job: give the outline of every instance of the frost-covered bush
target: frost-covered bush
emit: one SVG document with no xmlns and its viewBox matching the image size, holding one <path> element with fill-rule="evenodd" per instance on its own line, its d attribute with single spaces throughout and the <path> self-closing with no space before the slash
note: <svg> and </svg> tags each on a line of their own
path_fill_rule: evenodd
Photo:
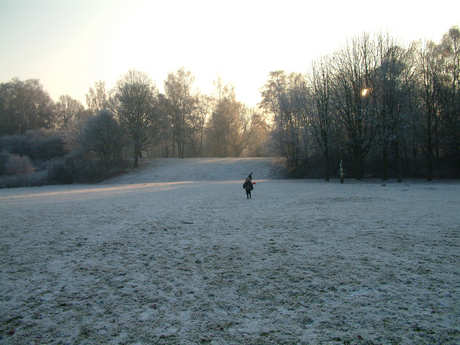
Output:
<svg viewBox="0 0 460 345">
<path fill-rule="evenodd" d="M 70 184 L 74 182 L 75 169 L 73 165 L 69 163 L 67 159 L 59 158 L 61 159 L 55 159 L 51 164 L 48 170 L 48 179 L 50 183 L 65 184 Z"/>
<path fill-rule="evenodd" d="M 23 135 L 7 135 L 0 137 L 0 150 L 7 150 L 8 152 L 22 156 L 27 156 L 33 160 L 49 160 L 56 157 L 62 157 L 68 152 L 65 148 L 65 142 L 63 133 L 56 132 L 51 130 L 39 129 L 41 130 L 29 130 Z"/>
<path fill-rule="evenodd" d="M 45 171 L 40 172 L 28 174 L 9 176 L 0 176 L 0 188 L 8 188 L 23 187 L 40 186 L 48 184 Z"/>
<path fill-rule="evenodd" d="M 42 173 L 34 173 L 34 167 L 28 156 L 21 157 L 20 155 L 12 154 L 5 150 L 0 153 L 0 188 L 11 187 L 34 186 L 42 185 L 47 183 L 46 176 Z"/>
<path fill-rule="evenodd" d="M 62 157 L 68 153 L 65 148 L 65 142 L 63 134 L 58 132 L 42 130 L 38 130 L 36 131 L 31 131 L 26 133 L 30 147 L 31 155 L 30 157 L 33 159 L 38 159 L 49 160 L 56 157 Z"/>
<path fill-rule="evenodd" d="M 7 150 L 2 150 L 0 153 L 0 176 L 5 175 L 7 174 L 7 170 L 6 166 L 8 162 L 11 155 Z"/>
<path fill-rule="evenodd" d="M 113 175 L 113 171 L 107 169 L 107 167 L 98 160 L 93 159 L 85 152 L 81 150 L 77 150 L 72 152 L 65 157 L 53 160 L 48 170 L 48 183 L 53 184 L 89 183 L 99 182 Z M 115 164 L 112 169 L 116 168 Z"/>
<path fill-rule="evenodd" d="M 10 155 L 10 156 L 7 163 L 6 164 L 6 169 L 8 173 L 9 174 L 14 175 L 18 175 L 29 174 L 34 172 L 34 167 L 29 157 L 25 156 L 22 157 L 18 155 Z"/>
<path fill-rule="evenodd" d="M 103 166 L 108 169 L 121 160 L 124 144 L 124 139 L 123 130 L 111 112 L 107 110 L 100 110 L 98 114 L 86 120 L 82 128 L 81 134 L 79 139 L 80 149 L 84 151 L 89 157 L 98 159 Z"/>
</svg>

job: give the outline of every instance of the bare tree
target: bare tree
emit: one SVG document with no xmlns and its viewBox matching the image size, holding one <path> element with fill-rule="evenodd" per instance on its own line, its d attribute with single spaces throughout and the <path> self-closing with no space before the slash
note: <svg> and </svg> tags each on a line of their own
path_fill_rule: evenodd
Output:
<svg viewBox="0 0 460 345">
<path fill-rule="evenodd" d="M 197 101 L 196 93 L 192 90 L 193 84 L 195 80 L 190 71 L 186 71 L 183 67 L 176 72 L 176 74 L 172 73 L 168 74 L 167 78 L 164 82 L 165 94 L 169 101 L 171 109 L 170 111 L 171 119 L 171 123 L 173 127 L 173 145 L 177 145 L 177 150 L 179 158 L 184 158 L 187 138 L 187 133 L 190 133 L 190 127 L 187 125 L 192 124 L 196 117 L 191 117 L 194 113 Z"/>
<path fill-rule="evenodd" d="M 97 81 L 94 88 L 90 88 L 88 94 L 86 94 L 86 101 L 88 109 L 92 112 L 92 116 L 96 114 L 100 111 L 106 109 L 108 106 L 108 95 L 106 89 L 105 82 L 101 81 Z"/>
<path fill-rule="evenodd" d="M 268 79 L 264 86 L 260 90 L 262 98 L 260 108 L 269 116 L 272 121 L 276 122 L 276 118 L 282 116 L 280 115 L 281 103 L 281 95 L 286 91 L 287 87 L 287 76 L 285 71 L 280 70 L 276 71 L 273 71 L 269 73 Z"/>
<path fill-rule="evenodd" d="M 400 150 L 401 145 L 407 133 L 410 114 L 413 110 L 411 93 L 415 91 L 415 80 L 413 71 L 412 56 L 413 50 L 409 48 L 403 48 L 396 43 L 392 38 L 387 35 L 380 35 L 376 38 L 378 65 L 372 75 L 374 88 L 373 92 L 376 104 L 379 146 L 382 151 L 382 181 L 388 180 L 389 151 L 393 149 L 396 169 L 396 174 L 399 182 L 402 181 Z"/>
<path fill-rule="evenodd" d="M 233 85 L 224 83 L 220 77 L 214 82 L 215 88 L 213 96 L 213 109 L 207 125 L 208 136 L 211 142 L 213 154 L 222 157 L 227 157 L 230 141 L 230 128 L 233 115 L 238 112 L 238 105 L 236 99 L 235 91 Z"/>
<path fill-rule="evenodd" d="M 304 76 L 299 73 L 291 73 L 288 77 L 288 83 L 287 90 L 281 96 L 281 102 L 280 123 L 283 129 L 283 144 L 286 157 L 291 163 L 292 168 L 297 169 L 305 166 L 308 160 L 311 148 L 311 140 L 309 124 L 309 115 L 307 111 L 307 102 L 308 94 Z"/>
<path fill-rule="evenodd" d="M 38 79 L 31 79 L 24 81 L 14 78 L 9 83 L 0 84 L 0 135 L 8 134 L 12 135 L 19 134 L 24 134 L 26 131 L 41 128 L 53 128 L 55 123 L 55 104 L 49 95 L 43 88 Z"/>
<path fill-rule="evenodd" d="M 134 168 L 138 168 L 138 158 L 140 157 L 142 150 L 147 149 L 157 142 L 158 126 L 158 115 L 155 107 L 157 103 L 158 96 L 158 92 L 155 85 L 147 74 L 136 70 L 129 70 L 125 75 L 118 79 L 117 83 L 111 92 L 110 107 L 131 140 L 133 145 L 134 163 Z"/>
<path fill-rule="evenodd" d="M 87 119 L 84 123 L 79 140 L 80 147 L 83 151 L 85 153 L 91 156 L 95 156 L 101 163 L 103 167 L 107 170 L 114 164 L 121 161 L 124 143 L 123 136 L 123 131 L 112 113 L 107 110 L 101 110 L 94 116 Z"/>
<path fill-rule="evenodd" d="M 248 148 L 249 154 L 254 157 L 267 155 L 267 153 L 269 126 L 267 122 L 265 114 L 258 109 L 252 109 L 251 119 L 252 127 L 252 133 L 250 142 Z"/>
<path fill-rule="evenodd" d="M 377 129 L 375 118 L 375 97 L 373 81 L 371 75 L 376 66 L 374 45 L 368 34 L 364 34 L 360 37 L 355 38 L 333 56 L 334 81 L 333 86 L 333 100 L 338 122 L 343 131 L 342 136 L 342 145 L 350 149 L 353 155 L 356 178 L 362 180 L 364 173 L 364 159 L 376 143 Z"/>
<path fill-rule="evenodd" d="M 312 64 L 311 71 L 309 75 L 309 87 L 311 88 L 309 98 L 309 117 L 308 121 L 311 126 L 317 142 L 325 158 L 326 173 L 325 180 L 329 182 L 331 165 L 330 156 L 333 145 L 333 122 L 334 114 L 332 110 L 331 94 L 332 74 L 330 67 L 330 59 L 327 57 L 323 57 Z"/>
<path fill-rule="evenodd" d="M 267 81 L 259 91 L 260 91 L 262 98 L 260 105 L 260 107 L 264 113 L 270 120 L 272 124 L 271 127 L 271 142 L 277 152 L 286 157 L 289 167 L 292 168 L 291 160 L 287 150 L 284 149 L 285 137 L 285 126 L 283 123 L 283 96 L 288 87 L 288 78 L 284 70 L 279 70 L 270 72 Z"/>
<path fill-rule="evenodd" d="M 240 156 L 244 149 L 252 142 L 255 131 L 255 127 L 260 119 L 254 109 L 249 108 L 243 103 L 236 100 L 236 96 L 233 84 L 225 84 L 220 77 L 214 82 L 215 90 L 212 99 L 207 99 L 210 106 L 212 103 L 212 109 L 207 126 L 208 137 L 210 139 L 214 155 L 225 157 L 229 155 L 236 156 Z"/>
<path fill-rule="evenodd" d="M 433 171 L 434 167 L 433 159 L 440 135 L 439 131 L 441 127 L 440 122 L 442 119 L 439 112 L 438 101 L 440 97 L 442 82 L 442 70 L 444 63 L 444 58 L 440 52 L 440 47 L 433 42 L 428 42 L 426 45 L 421 47 L 419 51 L 417 65 L 418 69 L 419 87 L 419 96 L 421 101 L 422 109 L 421 116 L 422 114 L 422 130 L 420 138 L 422 143 L 421 147 L 427 159 L 427 178 L 429 181 L 433 179 Z"/>
<path fill-rule="evenodd" d="M 161 157 L 165 158 L 169 158 L 170 154 L 172 154 L 173 140 L 171 118 L 170 113 L 171 107 L 169 99 L 165 95 L 160 93 L 158 96 L 158 100 L 156 108 L 158 117 L 158 141 Z"/>
<path fill-rule="evenodd" d="M 444 119 L 446 136 L 446 154 L 450 159 L 456 171 L 456 175 L 460 177 L 460 29 L 457 27 L 452 27 L 443 37 L 440 44 L 442 54 L 444 58 L 443 79 L 444 80 L 442 93 L 443 103 L 442 115 Z"/>
<path fill-rule="evenodd" d="M 208 118 L 212 108 L 212 100 L 210 96 L 204 95 L 198 95 L 197 98 L 197 102 L 195 107 L 187 122 L 187 136 L 193 156 L 197 157 L 200 156 L 202 149 L 204 137 L 204 132 L 207 119 Z"/>
<path fill-rule="evenodd" d="M 307 99 L 305 83 L 305 79 L 300 73 L 292 73 L 288 75 L 283 71 L 270 72 L 269 79 L 261 90 L 262 97 L 261 108 L 272 117 L 272 137 L 278 150 L 287 160 L 289 169 L 293 171 L 299 168 L 301 164 L 305 163 L 307 158 L 310 142 L 309 130 L 307 124 L 306 104 Z"/>
<path fill-rule="evenodd" d="M 229 145 L 232 149 L 235 157 L 239 157 L 243 151 L 251 142 L 253 138 L 255 130 L 255 122 L 257 119 L 255 116 L 254 110 L 245 106 L 243 103 L 238 102 L 235 107 L 236 113 L 230 114 L 231 116 L 229 124 Z"/>
<path fill-rule="evenodd" d="M 73 123 L 78 122 L 79 118 L 83 117 L 84 111 L 84 107 L 81 102 L 77 100 L 72 98 L 68 95 L 61 95 L 58 102 L 56 103 L 57 115 L 56 124 L 57 128 L 65 130 L 69 129 Z"/>
</svg>

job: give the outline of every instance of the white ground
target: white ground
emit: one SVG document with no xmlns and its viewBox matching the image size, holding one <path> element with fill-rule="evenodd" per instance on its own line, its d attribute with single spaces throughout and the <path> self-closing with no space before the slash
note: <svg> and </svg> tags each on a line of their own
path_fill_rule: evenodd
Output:
<svg viewBox="0 0 460 345">
<path fill-rule="evenodd" d="M 374 181 L 357 181 L 281 180 L 269 179 L 278 176 L 269 159 L 174 159 L 143 162 L 141 170 L 98 185 L 54 186 L 0 190 L 0 344 L 460 344 L 460 183 L 411 181 L 400 184 Z M 251 171 L 256 182 L 252 200 L 247 200 L 242 187 L 243 180 Z"/>
</svg>

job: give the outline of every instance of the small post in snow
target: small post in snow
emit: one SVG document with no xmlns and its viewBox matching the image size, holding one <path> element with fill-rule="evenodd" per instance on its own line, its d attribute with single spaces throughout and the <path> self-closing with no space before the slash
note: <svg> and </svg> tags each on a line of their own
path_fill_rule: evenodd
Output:
<svg viewBox="0 0 460 345">
<path fill-rule="evenodd" d="M 342 158 L 340 164 L 340 170 L 339 168 L 340 172 L 340 183 L 344 183 L 343 171 L 342 162 Z"/>
</svg>

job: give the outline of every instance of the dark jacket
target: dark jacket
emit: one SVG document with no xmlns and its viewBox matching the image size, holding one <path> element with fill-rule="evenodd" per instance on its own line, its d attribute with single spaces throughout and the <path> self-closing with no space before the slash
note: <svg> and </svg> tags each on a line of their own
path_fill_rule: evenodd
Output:
<svg viewBox="0 0 460 345">
<path fill-rule="evenodd" d="M 247 178 L 244 183 L 243 185 L 243 189 L 246 189 L 249 185 L 250 187 L 250 189 L 253 190 L 253 185 L 251 181 L 250 182 L 249 178 Z"/>
</svg>

